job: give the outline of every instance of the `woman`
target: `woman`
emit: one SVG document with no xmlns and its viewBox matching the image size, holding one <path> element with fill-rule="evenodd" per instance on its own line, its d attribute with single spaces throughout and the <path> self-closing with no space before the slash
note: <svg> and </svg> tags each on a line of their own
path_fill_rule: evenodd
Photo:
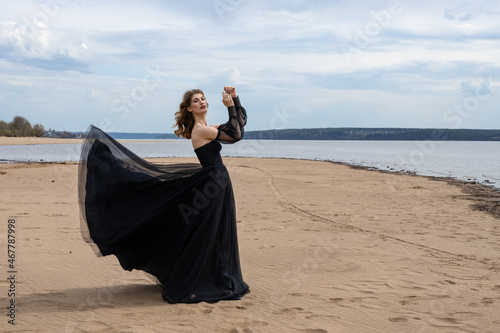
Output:
<svg viewBox="0 0 500 333">
<path fill-rule="evenodd" d="M 231 182 L 220 155 L 221 143 L 233 143 L 242 139 L 246 122 L 246 110 L 241 106 L 235 87 L 224 87 L 223 102 L 228 109 L 230 119 L 223 125 L 207 126 L 206 119 L 208 104 L 201 89 L 187 91 L 176 115 L 177 135 L 191 140 L 201 165 L 183 164 L 157 165 L 141 159 L 105 133 L 92 126 L 83 145 L 79 176 L 79 192 L 82 217 L 82 234 L 85 241 L 91 244 L 98 255 L 115 255 L 125 270 L 139 269 L 153 275 L 163 285 L 162 298 L 171 303 L 191 303 L 203 301 L 210 302 L 227 299 L 238 299 L 250 290 L 243 280 L 240 267 L 236 227 L 235 204 Z"/>
</svg>

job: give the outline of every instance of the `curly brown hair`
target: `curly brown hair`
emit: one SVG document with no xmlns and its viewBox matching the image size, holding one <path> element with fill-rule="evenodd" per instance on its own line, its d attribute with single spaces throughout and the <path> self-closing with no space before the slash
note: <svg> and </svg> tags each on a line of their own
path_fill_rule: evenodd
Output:
<svg viewBox="0 0 500 333">
<path fill-rule="evenodd" d="M 191 139 L 191 132 L 194 126 L 194 118 L 191 112 L 186 109 L 191 105 L 192 96 L 196 94 L 200 94 L 204 95 L 203 91 L 199 89 L 193 89 L 185 92 L 181 104 L 180 102 L 179 111 L 175 113 L 175 119 L 176 123 L 171 127 L 179 127 L 173 132 L 179 137 L 183 137 L 187 139 Z"/>
</svg>

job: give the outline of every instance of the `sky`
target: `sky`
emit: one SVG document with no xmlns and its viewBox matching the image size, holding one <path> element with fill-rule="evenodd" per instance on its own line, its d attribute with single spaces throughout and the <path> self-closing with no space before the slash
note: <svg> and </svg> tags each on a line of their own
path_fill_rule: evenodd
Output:
<svg viewBox="0 0 500 333">
<path fill-rule="evenodd" d="M 196 88 L 203 89 L 210 105 L 207 118 L 210 125 L 227 121 L 227 112 L 221 101 L 223 85 L 234 85 L 249 116 L 247 130 L 295 128 L 348 127 L 455 128 L 500 129 L 500 1 L 421 1 L 249 0 L 145 0 L 84 0 L 0 1 L 0 120 L 10 121 L 17 115 L 27 118 L 32 124 L 39 123 L 47 129 L 83 131 L 91 124 L 109 132 L 172 133 L 175 114 L 185 90 Z"/>
</svg>

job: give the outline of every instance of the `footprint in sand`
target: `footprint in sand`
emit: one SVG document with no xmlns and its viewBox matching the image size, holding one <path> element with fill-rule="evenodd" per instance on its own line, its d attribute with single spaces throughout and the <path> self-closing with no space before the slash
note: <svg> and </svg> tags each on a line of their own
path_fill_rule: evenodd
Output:
<svg viewBox="0 0 500 333">
<path fill-rule="evenodd" d="M 289 293 L 288 295 L 296 297 L 302 297 L 306 296 L 313 297 L 319 297 L 319 295 L 318 294 L 310 293 Z"/>
<path fill-rule="evenodd" d="M 392 317 L 394 318 L 389 318 L 389 321 L 394 322 L 405 322 L 409 320 L 407 318 L 399 317 Z"/>
<path fill-rule="evenodd" d="M 429 318 L 429 323 L 431 326 L 438 327 L 441 329 L 448 328 L 456 327 L 461 324 L 460 323 L 460 322 L 453 318 L 449 318 L 445 317 L 441 318 L 440 317 L 436 317 L 434 318 Z"/>
<path fill-rule="evenodd" d="M 343 301 L 345 299 L 341 298 L 329 298 L 330 301 L 334 303 L 338 303 Z"/>
<path fill-rule="evenodd" d="M 482 304 L 486 305 L 493 304 L 494 302 L 494 298 L 483 298 L 481 302 Z"/>
<path fill-rule="evenodd" d="M 138 332 L 130 326 L 126 325 L 111 325 L 107 323 L 100 321 L 89 321 L 82 324 L 82 325 L 78 327 L 79 329 L 85 332 L 98 332 L 103 333 L 120 332 L 126 333 Z"/>
<path fill-rule="evenodd" d="M 299 307 L 294 307 L 296 308 L 284 308 L 277 310 L 273 311 L 274 314 L 296 314 L 302 311 L 303 311 L 303 309 Z"/>
<path fill-rule="evenodd" d="M 203 314 L 209 314 L 213 312 L 213 307 L 209 306 L 203 306 L 199 311 Z"/>
</svg>

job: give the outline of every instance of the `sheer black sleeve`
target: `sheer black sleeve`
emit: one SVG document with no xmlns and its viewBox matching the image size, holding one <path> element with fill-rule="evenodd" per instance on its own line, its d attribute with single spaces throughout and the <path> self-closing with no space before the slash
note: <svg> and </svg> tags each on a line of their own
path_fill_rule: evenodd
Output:
<svg viewBox="0 0 500 333">
<path fill-rule="evenodd" d="M 247 122 L 247 117 L 246 110 L 242 107 L 238 96 L 233 99 L 235 106 L 228 107 L 229 119 L 226 123 L 219 125 L 218 130 L 218 134 L 216 139 L 223 143 L 234 143 L 239 141 L 243 139 L 244 133 L 244 127 Z"/>
</svg>

